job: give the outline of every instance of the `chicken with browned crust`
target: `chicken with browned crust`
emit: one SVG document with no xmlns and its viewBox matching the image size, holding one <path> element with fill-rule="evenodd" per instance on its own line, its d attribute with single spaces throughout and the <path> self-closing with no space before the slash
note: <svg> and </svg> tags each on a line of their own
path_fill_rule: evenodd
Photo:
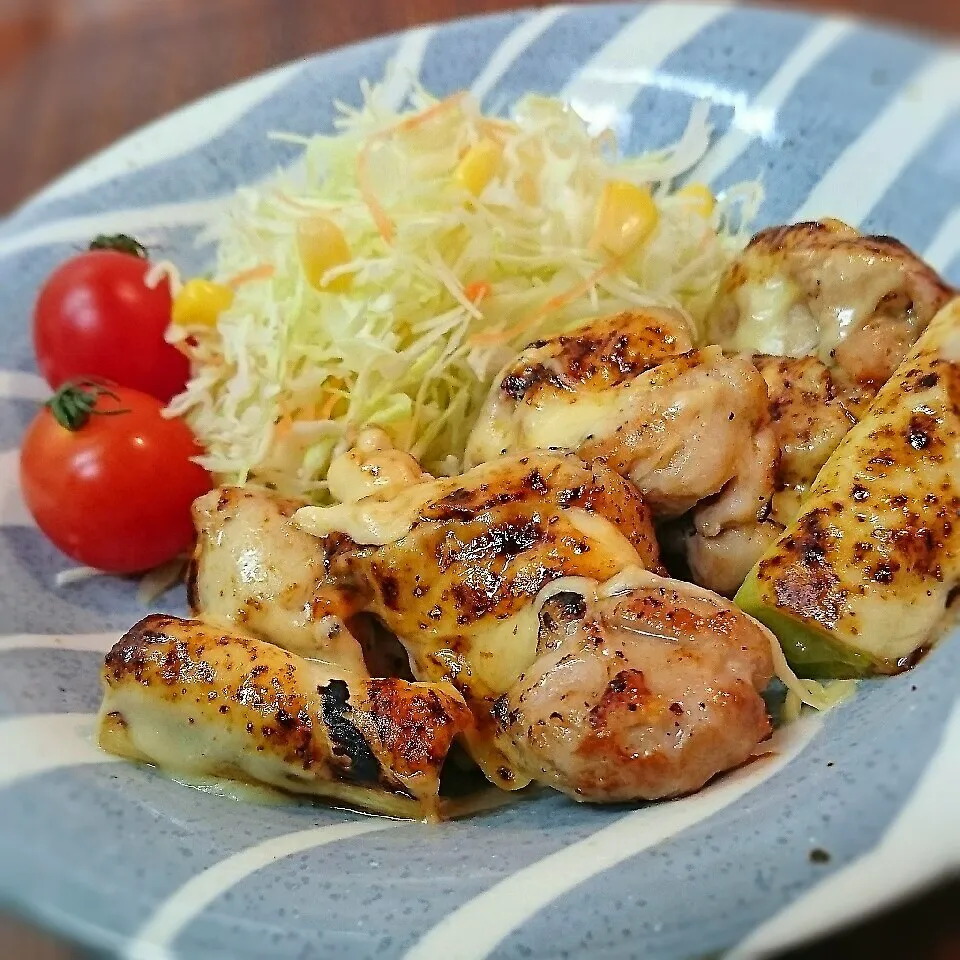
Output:
<svg viewBox="0 0 960 960">
<path fill-rule="evenodd" d="M 472 718 L 458 692 L 451 685 L 411 683 L 391 678 L 375 679 L 351 673 L 334 664 L 300 657 L 274 645 L 200 621 L 153 614 L 134 626 L 108 653 L 102 672 L 104 694 L 99 723 L 99 742 L 104 749 L 128 758 L 153 763 L 173 775 L 190 778 L 218 778 L 256 783 L 409 816 L 439 817 L 438 797 L 440 769 L 455 738 L 472 726 Z"/>
<path fill-rule="evenodd" d="M 468 458 L 476 459 L 538 448 L 568 448 L 586 460 L 605 464 L 636 485 L 659 520 L 673 518 L 692 510 L 692 534 L 705 571 L 711 564 L 710 553 L 724 552 L 765 520 L 775 488 L 780 452 L 770 413 L 766 382 L 749 358 L 725 357 L 718 347 L 690 350 L 681 318 L 674 310 L 592 321 L 573 333 L 533 344 L 498 375 L 468 444 Z M 750 533 L 750 551 L 760 541 Z"/>
<path fill-rule="evenodd" d="M 415 677 L 422 680 L 449 681 L 461 691 L 476 718 L 476 728 L 465 734 L 470 752 L 492 782 L 511 790 L 527 783 L 494 745 L 491 704 L 511 686 L 536 655 L 536 598 L 543 588 L 561 577 L 586 577 L 605 580 L 630 565 L 661 570 L 650 513 L 636 489 L 602 464 L 588 466 L 573 455 L 538 451 L 529 455 L 500 458 L 476 467 L 460 477 L 425 481 L 390 501 L 364 500 L 327 507 L 306 507 L 296 515 L 301 528 L 323 538 L 330 557 L 330 574 L 361 597 L 362 608 L 377 615 L 408 649 Z"/>
<path fill-rule="evenodd" d="M 500 745 L 522 772 L 579 800 L 608 802 L 671 797 L 695 791 L 718 773 L 745 762 L 772 730 L 762 694 L 773 675 L 772 638 L 767 629 L 721 598 L 695 586 L 632 569 L 606 584 L 574 584 L 545 603 L 541 611 L 536 660 L 494 706 Z"/>
<path fill-rule="evenodd" d="M 325 552 L 316 539 L 301 531 L 291 518 L 306 503 L 254 488 L 218 487 L 194 501 L 193 513 L 198 539 L 188 574 L 188 597 L 193 613 L 208 619 L 229 621 L 244 632 L 298 654 L 335 663 L 356 674 L 367 673 L 362 646 L 340 623 L 353 613 L 349 598 L 331 582 L 327 574 Z"/>
<path fill-rule="evenodd" d="M 780 452 L 774 491 L 769 510 L 761 518 L 727 526 L 718 534 L 706 537 L 693 523 L 687 528 L 685 542 L 686 559 L 695 582 L 724 594 L 734 593 L 764 551 L 777 539 L 799 510 L 801 499 L 830 455 L 869 404 L 874 391 L 846 383 L 815 357 L 789 357 L 757 355 L 751 358 L 766 383 L 772 429 Z"/>
<path fill-rule="evenodd" d="M 817 357 L 827 366 L 838 369 L 849 382 L 877 389 L 886 382 L 935 314 L 954 293 L 932 268 L 899 241 L 886 236 L 865 236 L 835 219 L 768 228 L 756 234 L 727 271 L 706 322 L 706 340 L 734 352 Z"/>
</svg>

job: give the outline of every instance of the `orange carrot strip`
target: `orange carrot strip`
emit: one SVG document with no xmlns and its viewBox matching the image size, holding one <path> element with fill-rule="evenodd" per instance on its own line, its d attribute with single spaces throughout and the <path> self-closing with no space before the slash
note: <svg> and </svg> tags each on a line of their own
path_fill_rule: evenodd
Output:
<svg viewBox="0 0 960 960">
<path fill-rule="evenodd" d="M 375 225 L 384 242 L 391 244 L 395 231 L 394 224 L 379 201 L 370 182 L 369 173 L 369 152 L 371 148 L 380 138 L 372 136 L 359 152 L 357 159 L 357 167 L 356 172 L 358 188 L 363 199 L 370 212 Z"/>
<path fill-rule="evenodd" d="M 340 397 L 338 394 L 331 392 L 318 412 L 316 419 L 321 420 L 329 420 L 334 408 Z"/>
<path fill-rule="evenodd" d="M 489 284 L 483 281 L 473 281 L 464 288 L 464 294 L 467 299 L 475 304 L 487 297 L 491 292 L 491 288 Z"/>
<path fill-rule="evenodd" d="M 260 279 L 266 279 L 272 276 L 275 272 L 275 267 L 270 264 L 264 263 L 242 271 L 233 276 L 226 281 L 227 285 L 234 288 L 241 286 L 245 283 Z"/>
<path fill-rule="evenodd" d="M 378 136 L 385 134 L 391 136 L 395 133 L 410 131 L 454 108 L 459 106 L 468 95 L 466 91 L 460 91 L 422 111 L 401 121 L 393 127 L 381 132 Z"/>
<path fill-rule="evenodd" d="M 283 413 L 280 418 L 276 423 L 274 427 L 274 440 L 282 440 L 292 429 L 293 423 L 293 419 L 288 413 Z"/>
<path fill-rule="evenodd" d="M 504 330 L 475 334 L 467 341 L 470 346 L 492 346 L 504 343 L 527 330 L 552 312 L 562 308 L 588 292 L 601 279 L 622 265 L 623 257 L 611 257 L 608 261 L 597 268 L 583 280 L 567 290 L 551 298 L 535 311 L 511 327 Z"/>
<path fill-rule="evenodd" d="M 395 234 L 395 226 L 377 197 L 370 181 L 369 168 L 369 158 L 372 148 L 377 144 L 388 140 L 397 135 L 414 129 L 443 113 L 459 105 L 466 96 L 466 92 L 460 92 L 411 117 L 370 136 L 358 153 L 356 173 L 358 188 L 365 203 L 384 242 L 390 244 Z"/>
</svg>

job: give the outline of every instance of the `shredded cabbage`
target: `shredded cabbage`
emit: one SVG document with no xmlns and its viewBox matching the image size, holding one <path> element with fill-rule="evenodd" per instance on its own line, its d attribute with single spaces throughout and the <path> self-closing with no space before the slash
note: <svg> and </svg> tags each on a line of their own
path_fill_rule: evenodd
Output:
<svg viewBox="0 0 960 960">
<path fill-rule="evenodd" d="M 819 711 L 825 711 L 852 696 L 856 688 L 857 680 L 831 679 L 821 681 L 798 677 L 787 661 L 779 640 L 773 632 L 768 630 L 775 674 L 784 685 L 787 691 L 782 713 L 782 721 L 789 722 L 796 719 L 800 714 L 804 705 Z"/>
<path fill-rule="evenodd" d="M 632 158 L 621 158 L 610 132 L 592 137 L 580 117 L 558 100 L 531 96 L 519 103 L 511 120 L 485 117 L 467 94 L 439 102 L 418 89 L 407 113 L 385 108 L 380 88 L 365 87 L 362 109 L 342 107 L 336 136 L 282 137 L 305 147 L 297 169 L 238 192 L 226 217 L 216 229 L 218 252 L 213 279 L 236 285 L 234 302 L 214 327 L 170 333 L 192 360 L 193 379 L 170 406 L 170 415 L 184 415 L 207 452 L 201 461 L 222 482 L 266 484 L 286 494 L 326 500 L 326 473 L 332 457 L 346 447 L 358 428 L 377 424 L 436 475 L 459 472 L 464 445 L 492 376 L 508 357 L 536 337 L 570 328 L 588 317 L 654 303 L 680 305 L 698 326 L 727 264 L 746 239 L 744 231 L 760 197 L 758 184 L 730 189 L 707 218 L 681 195 L 671 192 L 673 181 L 697 163 L 711 139 L 706 110 L 698 105 L 681 140 L 671 149 Z M 650 187 L 659 213 L 657 229 L 645 243 L 619 261 L 590 245 L 600 192 L 611 179 Z M 318 214 L 332 220 L 343 230 L 353 261 L 326 272 L 324 284 L 341 275 L 351 279 L 346 293 L 315 290 L 305 278 L 295 239 L 299 221 Z M 486 138 L 502 144 L 502 159 L 493 178 L 475 198 L 452 175 L 466 149 Z"/>
</svg>

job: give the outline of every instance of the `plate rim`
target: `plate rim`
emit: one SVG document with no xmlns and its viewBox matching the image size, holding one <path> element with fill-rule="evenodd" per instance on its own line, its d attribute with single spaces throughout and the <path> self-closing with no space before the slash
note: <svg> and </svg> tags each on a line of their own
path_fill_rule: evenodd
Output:
<svg viewBox="0 0 960 960">
<path fill-rule="evenodd" d="M 292 78 L 296 68 L 363 52 L 389 40 L 402 38 L 418 30 L 442 31 L 450 26 L 470 26 L 513 16 L 555 10 L 577 17 L 584 9 L 642 9 L 652 4 L 628 0 L 584 6 L 560 3 L 541 6 L 525 6 L 457 18 L 430 21 L 391 31 L 384 31 L 363 39 L 294 58 L 213 89 L 137 127 L 74 164 L 20 202 L 0 218 L 0 227 L 14 237 L 19 231 L 15 220 L 23 213 L 41 206 L 52 199 L 82 195 L 83 191 L 127 173 L 149 169 L 153 164 L 187 154 L 196 144 L 154 161 L 138 162 L 135 153 L 139 140 L 152 135 L 170 135 L 178 125 L 228 103 L 252 84 L 289 73 Z M 100 950 L 120 951 L 127 939 L 106 926 L 88 921 L 79 915 L 48 909 L 43 901 L 12 896 L 6 891 L 0 891 L 0 905 L 29 923 L 75 945 Z M 837 14 L 751 3 L 731 3 L 728 9 L 771 14 L 782 18 L 802 13 L 814 23 L 844 21 L 894 37 L 909 37 L 924 43 L 931 51 L 960 50 L 960 43 L 947 42 L 922 28 L 896 24 L 862 15 Z M 809 943 L 855 923 L 874 917 L 895 905 L 937 885 L 960 871 L 960 860 L 957 865 L 923 877 L 877 901 L 845 910 L 834 924 L 809 930 L 804 938 L 791 944 Z M 255 101 L 231 119 L 225 129 L 242 120 L 243 115 L 261 101 Z M 692 3 L 667 3 L 687 7 L 703 7 L 716 5 L 698 0 Z M 269 97 L 283 91 L 283 83 L 265 95 Z M 96 170 L 96 180 L 84 182 L 83 177 Z M 80 181 L 76 187 L 62 192 L 74 180 Z M 960 813 L 955 821 L 960 828 Z"/>
</svg>

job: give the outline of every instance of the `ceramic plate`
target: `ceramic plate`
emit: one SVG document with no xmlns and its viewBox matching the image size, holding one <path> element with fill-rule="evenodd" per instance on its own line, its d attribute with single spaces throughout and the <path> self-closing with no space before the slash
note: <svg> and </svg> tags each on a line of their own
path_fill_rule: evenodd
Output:
<svg viewBox="0 0 960 960">
<path fill-rule="evenodd" d="M 581 807 L 556 794 L 441 827 L 390 821 L 308 805 L 256 806 L 200 793 L 98 752 L 91 740 L 102 654 L 143 612 L 132 583 L 100 577 L 57 589 L 55 576 L 70 565 L 33 526 L 16 489 L 17 445 L 46 390 L 34 371 L 28 324 L 36 288 L 52 268 L 96 232 L 130 231 L 192 273 L 211 263 L 202 230 L 230 191 L 295 160 L 293 148 L 268 140 L 269 131 L 329 132 L 335 100 L 357 103 L 361 78 L 379 80 L 396 60 L 390 97 L 402 104 L 416 76 L 437 95 L 470 87 L 488 110 L 506 112 L 526 90 L 561 95 L 595 125 L 613 125 L 630 151 L 659 146 L 678 138 L 694 99 L 708 99 L 717 137 L 699 174 L 718 187 L 761 175 L 768 189 L 757 226 L 827 214 L 904 240 L 960 284 L 960 55 L 924 40 L 846 21 L 716 5 L 548 8 L 428 27 L 299 62 L 237 85 L 138 132 L 53 185 L 0 225 L 0 485 L 0 900 L 81 941 L 129 957 L 306 958 L 503 958 L 578 956 L 671 960 L 722 954 L 743 958 L 820 933 L 960 866 L 960 712 L 957 708 L 960 636 L 950 637 L 905 676 L 862 685 L 855 698 L 827 715 L 807 718 L 777 737 L 775 755 L 718 781 L 695 797 L 638 809 Z M 182 596 L 177 591 L 162 599 L 163 609 L 183 612 Z"/>
</svg>

